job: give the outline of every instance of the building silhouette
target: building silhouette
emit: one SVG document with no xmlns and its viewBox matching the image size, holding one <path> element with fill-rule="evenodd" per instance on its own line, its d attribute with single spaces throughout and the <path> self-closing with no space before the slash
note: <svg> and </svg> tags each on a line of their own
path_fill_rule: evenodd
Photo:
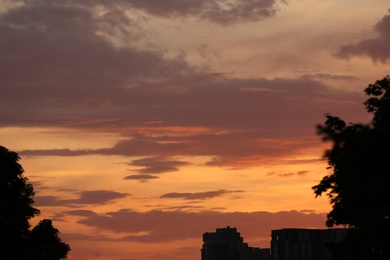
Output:
<svg viewBox="0 0 390 260">
<path fill-rule="evenodd" d="M 345 237 L 346 229 L 341 228 L 339 229 L 307 229 L 285 228 L 287 229 L 272 230 L 271 234 L 272 238 L 271 243 L 271 260 L 331 260 L 331 252 L 327 249 L 327 245 L 334 242 L 337 243 Z"/>
<path fill-rule="evenodd" d="M 210 233 L 208 232 L 203 234 L 203 246 L 201 250 L 201 259 L 204 260 L 271 260 L 270 255 L 270 249 L 264 249 L 249 247 L 247 243 L 244 243 L 243 239 L 240 235 L 236 228 L 230 228 L 229 226 L 226 228 L 217 228 L 215 232 Z"/>
<path fill-rule="evenodd" d="M 345 237 L 347 229 L 342 228 L 330 229 L 312 229 L 288 228 L 271 231 L 271 248 L 266 248 L 262 249 L 248 246 L 240 235 L 236 228 L 217 228 L 215 232 L 208 232 L 203 234 L 203 245 L 201 251 L 201 260 L 331 260 L 331 253 L 326 246 L 331 243 L 338 243 Z"/>
</svg>

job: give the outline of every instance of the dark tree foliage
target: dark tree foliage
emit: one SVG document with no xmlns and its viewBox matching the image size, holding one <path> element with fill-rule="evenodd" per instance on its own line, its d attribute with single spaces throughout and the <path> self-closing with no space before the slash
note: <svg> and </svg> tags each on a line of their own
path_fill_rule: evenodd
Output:
<svg viewBox="0 0 390 260">
<path fill-rule="evenodd" d="M 23 168 L 18 162 L 20 158 L 16 153 L 8 150 L 4 147 L 0 146 L 0 201 L 1 205 L 0 218 L 0 253 L 1 259 L 11 259 L 17 254 L 21 253 L 22 249 L 25 245 L 25 241 L 28 235 L 30 226 L 29 219 L 39 214 L 39 210 L 33 207 L 32 208 L 34 192 L 32 185 L 27 183 L 27 178 L 23 176 Z"/>
<path fill-rule="evenodd" d="M 61 240 L 58 236 L 59 231 L 52 226 L 52 221 L 45 219 L 41 221 L 40 220 L 39 224 L 32 229 L 29 235 L 29 246 L 31 247 L 31 251 L 29 253 L 29 259 L 49 260 L 66 258 L 67 254 L 70 249 L 69 245 L 61 241 Z"/>
<path fill-rule="evenodd" d="M 347 124 L 339 118 L 328 115 L 324 125 L 318 125 L 318 133 L 322 136 L 324 141 L 329 141 L 333 143 L 332 148 L 326 151 L 325 155 L 332 173 L 324 177 L 319 184 L 312 187 L 317 197 L 326 192 L 333 208 L 327 217 L 327 226 L 344 225 L 350 228 L 345 239 L 333 248 L 334 259 L 390 259 L 390 77 L 388 76 L 365 88 L 365 92 L 369 97 L 364 104 L 368 112 L 373 114 L 373 120 L 368 124 L 357 124 L 351 123 Z"/>
<path fill-rule="evenodd" d="M 30 230 L 30 226 L 29 220 L 35 216 L 39 215 L 40 211 L 32 206 L 33 202 L 34 190 L 32 185 L 27 183 L 28 179 L 22 175 L 24 171 L 22 167 L 18 162 L 20 158 L 17 153 L 13 152 L 0 145 L 0 201 L 1 205 L 0 216 L 0 259 L 8 260 L 45 259 L 55 260 L 63 258 L 66 258 L 67 254 L 70 249 L 68 245 L 62 242 L 58 237 L 58 230 L 52 227 L 50 220 L 42 220 L 34 229 Z M 52 258 L 33 257 L 36 252 L 43 254 L 52 254 Z M 57 255 L 53 254 L 53 250 L 58 250 Z"/>
</svg>

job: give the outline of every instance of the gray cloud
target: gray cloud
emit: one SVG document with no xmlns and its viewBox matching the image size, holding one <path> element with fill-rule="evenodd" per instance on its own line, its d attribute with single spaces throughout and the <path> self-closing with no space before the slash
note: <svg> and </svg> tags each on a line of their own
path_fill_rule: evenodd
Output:
<svg viewBox="0 0 390 260">
<path fill-rule="evenodd" d="M 215 23 L 226 25 L 233 24 L 239 22 L 253 22 L 258 21 L 265 18 L 275 16 L 277 9 L 277 1 L 273 0 L 237 0 L 233 2 L 226 2 L 214 1 L 202 16 L 207 19 Z"/>
<path fill-rule="evenodd" d="M 12 9 L 5 13 L 0 14 L 0 51 L 2 58 L 0 62 L 0 67 L 2 91 L 2 110 L 21 121 L 25 118 L 39 118 L 35 111 L 16 111 L 12 113 L 11 104 L 16 104 L 20 107 L 28 107 L 33 106 L 42 111 L 47 107 L 53 107 L 55 111 L 50 117 L 55 118 L 61 117 L 67 107 L 83 108 L 83 115 L 91 115 L 89 110 L 98 107 L 110 108 L 110 101 L 103 97 L 119 97 L 127 87 L 136 85 L 143 81 L 164 81 L 168 79 L 177 79 L 192 73 L 198 69 L 189 65 L 182 58 L 165 59 L 161 53 L 141 50 L 134 47 L 116 48 L 97 34 L 102 31 L 108 33 L 112 31 L 111 27 L 123 26 L 133 28 L 133 22 L 130 18 L 127 24 L 123 16 L 119 21 L 112 21 L 117 15 L 96 16 L 92 8 L 87 8 L 80 5 L 69 5 L 55 1 L 27 1 L 25 5 Z M 130 36 L 129 42 L 136 41 L 136 37 Z M 76 117 L 75 110 L 73 113 L 71 117 Z M 106 26 L 112 22 L 116 25 Z"/>
<path fill-rule="evenodd" d="M 204 0 L 167 0 L 163 1 L 153 0 L 124 0 L 120 1 L 117 1 L 136 9 L 142 10 L 153 16 L 170 17 L 182 17 L 191 16 L 210 21 L 210 22 L 222 25 L 228 25 L 236 23 L 255 22 L 275 15 L 278 8 L 278 3 L 285 3 L 285 1 L 267 0 L 242 0 L 226 1 Z"/>
<path fill-rule="evenodd" d="M 313 109 L 310 100 L 313 95 L 324 95 L 320 92 L 327 91 L 324 85 L 314 80 L 306 79 L 254 79 L 250 80 L 226 79 L 223 75 L 209 73 L 205 69 L 190 65 L 181 57 L 167 59 L 162 52 L 142 50 L 131 45 L 138 37 L 130 34 L 129 47 L 117 48 L 99 36 L 98 32 L 112 32 L 111 28 L 120 25 L 139 30 L 137 23 L 129 18 L 107 13 L 100 16 L 85 5 L 93 3 L 89 1 L 71 5 L 72 1 L 45 1 L 28 1 L 23 5 L 0 15 L 0 66 L 2 93 L 0 97 L 0 126 L 50 126 L 119 131 L 134 126 L 145 126 L 144 122 L 161 122 L 160 126 L 203 126 L 221 128 L 226 127 L 243 128 L 254 127 L 268 133 L 274 133 L 274 127 L 294 130 L 288 121 L 302 113 L 302 109 L 310 112 L 306 119 L 312 119 L 325 112 Z M 233 3 L 233 5 L 255 5 L 270 2 L 246 1 Z M 159 5 L 161 1 L 134 1 L 135 4 Z M 346 93 L 339 93 L 330 98 L 345 99 Z M 257 90 L 261 88 L 271 92 L 251 92 L 244 89 Z M 286 99 L 296 96 L 302 98 L 301 102 Z M 69 151 L 64 149 L 55 151 L 60 154 L 65 154 Z M 81 154 L 90 152 L 86 150 L 77 152 Z M 171 5 L 179 4 L 179 0 Z"/>
<path fill-rule="evenodd" d="M 159 178 L 160 177 L 152 175 L 144 174 L 140 174 L 136 175 L 129 175 L 124 178 L 124 180 L 137 180 L 141 182 L 146 182 L 146 181 Z"/>
<path fill-rule="evenodd" d="M 138 170 L 139 173 L 148 174 L 157 174 L 161 173 L 168 172 L 178 171 L 178 167 L 188 165 L 189 163 L 187 162 L 175 160 L 170 160 L 166 158 L 154 157 L 147 157 L 149 158 L 145 158 L 134 160 L 130 163 L 130 165 L 135 166 L 139 166 L 143 167 L 142 169 Z"/>
<path fill-rule="evenodd" d="M 129 194 L 125 193 L 121 193 L 113 191 L 101 190 L 98 190 L 94 191 L 84 191 L 80 192 L 80 198 L 75 200 L 74 202 L 78 204 L 104 204 L 110 201 L 122 198 L 129 196 Z"/>
<path fill-rule="evenodd" d="M 181 198 L 185 200 L 202 200 L 209 199 L 225 195 L 225 194 L 238 193 L 244 192 L 245 191 L 238 190 L 234 191 L 224 190 L 220 190 L 216 191 L 199 192 L 193 193 L 174 193 L 176 192 L 171 193 L 167 193 L 163 195 L 160 196 L 160 198 Z"/>
<path fill-rule="evenodd" d="M 86 191 L 76 192 L 74 193 L 80 197 L 76 199 L 61 199 L 57 197 L 53 196 L 35 196 L 34 200 L 38 206 L 61 206 L 68 205 L 66 206 L 79 205 L 86 205 L 84 204 L 93 205 L 102 205 L 115 200 L 129 196 L 129 194 L 112 191 L 102 190 L 97 190 L 93 191 Z"/>
<path fill-rule="evenodd" d="M 25 120 L 17 120 L 18 124 L 60 125 L 82 129 L 89 128 L 108 130 L 113 129 L 120 130 L 135 126 L 154 128 L 174 126 L 201 126 L 245 130 L 249 128 L 258 129 L 271 135 L 276 136 L 287 132 L 291 135 L 309 129 L 318 122 L 320 116 L 329 111 L 329 105 L 332 104 L 332 110 L 356 115 L 356 108 L 361 106 L 360 100 L 363 101 L 363 97 L 360 93 L 337 90 L 333 90 L 316 81 L 305 79 L 278 79 L 270 80 L 262 79 L 242 80 L 208 76 L 201 76 L 177 82 L 144 85 L 140 87 L 126 88 L 111 87 L 111 93 L 105 93 L 110 90 L 103 86 L 95 86 L 97 91 L 88 93 L 84 91 L 71 93 L 61 97 L 61 91 L 54 93 L 41 91 L 41 97 L 43 101 L 39 104 L 35 104 L 37 97 L 13 93 L 11 99 L 24 99 L 28 107 L 21 106 L 14 112 L 9 109 L 10 114 L 1 113 L 4 119 L 1 124 L 16 124 L 9 115 L 24 114 Z M 58 99 L 64 101 L 68 98 L 70 104 L 56 103 L 45 103 L 45 100 Z M 314 103 L 316 99 L 328 100 L 327 104 Z M 3 105 L 7 107 L 8 100 L 3 97 Z M 154 125 L 149 125 L 145 122 L 159 122 Z M 35 90 L 40 91 L 41 86 L 37 85 Z M 54 117 L 53 110 L 58 112 Z M 100 100 L 97 104 L 92 100 Z M 358 101 L 353 104 L 352 100 Z M 277 132 L 273 130 L 279 128 Z"/>
<path fill-rule="evenodd" d="M 373 61 L 378 62 L 385 63 L 390 61 L 390 15 L 386 15 L 375 25 L 374 29 L 378 34 L 377 38 L 363 40 L 355 44 L 350 44 L 342 46 L 336 54 L 337 57 L 341 58 L 348 59 L 354 56 L 366 56 L 370 57 Z"/>
<path fill-rule="evenodd" d="M 275 155 L 283 155 L 297 150 L 307 144 L 317 144 L 318 140 L 306 139 L 314 134 L 314 128 L 324 113 L 331 112 L 351 121 L 361 116 L 363 96 L 358 93 L 332 89 L 312 78 L 307 77 L 291 79 L 232 79 L 220 74 L 209 73 L 206 69 L 192 66 L 180 57 L 168 59 L 161 52 L 141 50 L 132 46 L 142 32 L 140 25 L 129 17 L 118 14 L 117 3 L 143 9 L 148 12 L 171 15 L 181 9 L 186 16 L 203 9 L 206 1 L 167 1 L 163 6 L 161 1 L 70 1 L 29 0 L 25 4 L 0 14 L 0 83 L 2 90 L 0 97 L 0 126 L 66 127 L 84 131 L 104 131 L 118 133 L 128 137 L 111 147 L 96 150 L 90 149 L 71 150 L 66 147 L 48 150 L 44 149 L 19 151 L 22 156 L 78 156 L 94 154 L 150 157 L 149 161 L 138 161 L 141 167 L 138 176 L 177 170 L 188 163 L 169 159 L 178 156 L 208 156 L 214 158 L 206 165 L 242 167 L 249 158 L 259 160 Z M 108 33 L 117 25 L 136 30 L 134 34 L 129 33 L 129 47 L 117 48 L 98 35 L 100 31 Z M 222 10 L 239 10 L 233 16 L 241 15 L 250 17 L 247 12 L 273 6 L 273 1 L 232 1 Z M 98 3 L 107 7 L 106 13 L 98 15 L 93 7 Z M 271 141 L 277 139 L 289 138 L 289 143 Z M 158 162 L 158 157 L 167 159 Z M 177 133 L 175 128 L 183 129 Z"/>
<path fill-rule="evenodd" d="M 97 214 L 91 210 L 74 210 L 66 212 L 67 214 L 80 216 L 87 217 L 92 217 L 97 216 Z"/>
<path fill-rule="evenodd" d="M 71 126 L 81 130 L 96 129 L 120 132 L 129 138 L 120 141 L 112 147 L 93 150 L 89 149 L 73 150 L 66 149 L 17 151 L 23 156 L 45 156 L 52 155 L 75 156 L 94 154 L 151 157 L 134 163 L 144 167 L 139 173 L 148 174 L 174 170 L 188 163 L 169 159 L 178 156 L 210 156 L 214 158 L 207 165 L 214 166 L 233 166 L 238 167 L 249 158 L 258 160 L 265 159 L 269 156 L 285 155 L 306 146 L 318 145 L 318 139 L 306 137 L 315 135 L 315 125 L 319 123 L 325 113 L 330 112 L 350 121 L 361 118 L 364 112 L 363 95 L 359 93 L 331 89 L 320 83 L 306 78 L 296 79 L 276 79 L 272 80 L 260 79 L 242 80 L 217 77 L 201 77 L 178 84 L 174 90 L 163 84 L 157 84 L 120 90 L 121 94 L 116 97 L 106 97 L 91 93 L 99 98 L 107 98 L 107 102 L 113 104 L 111 108 L 96 108 L 89 114 L 80 114 L 76 120 L 78 124 Z M 57 115 L 56 120 L 49 124 L 54 124 L 61 119 L 63 124 L 72 123 L 69 119 L 78 109 L 69 108 L 63 116 Z M 43 119 L 51 120 L 49 115 L 39 110 Z M 103 121 L 106 116 L 117 118 L 110 121 Z M 129 99 L 128 103 L 121 102 L 125 96 Z M 94 118 L 103 120 L 102 122 L 94 123 Z M 43 122 L 34 120 L 34 126 Z M 36 109 L 29 106 L 30 111 Z M 271 141 L 278 139 L 278 143 Z M 156 158 L 166 158 L 161 160 Z"/>
<path fill-rule="evenodd" d="M 313 138 L 297 140 L 291 143 L 282 144 L 283 137 L 277 142 L 269 141 L 260 133 L 243 132 L 241 133 L 214 134 L 187 136 L 165 136 L 161 137 L 143 136 L 136 136 L 132 139 L 119 142 L 114 147 L 110 148 L 91 150 L 87 153 L 83 150 L 75 150 L 73 156 L 92 154 L 109 155 L 134 156 L 145 156 L 157 154 L 165 157 L 174 156 L 209 156 L 213 158 L 205 164 L 209 166 L 230 166 L 238 168 L 243 167 L 251 167 L 255 165 L 249 165 L 246 159 L 251 157 L 253 162 L 259 161 L 259 162 L 272 156 L 282 156 L 308 145 L 314 146 L 318 144 L 318 140 Z M 22 156 L 45 156 L 60 155 L 57 150 L 25 150 L 17 152 Z M 141 169 L 141 173 L 161 173 L 175 170 L 177 167 L 162 165 L 160 167 L 154 166 Z M 72 156 L 73 153 L 65 152 L 66 156 Z M 180 165 L 186 165 L 190 163 L 181 162 Z"/>
<path fill-rule="evenodd" d="M 37 195 L 34 199 L 35 203 L 39 206 L 61 206 L 69 204 L 63 201 L 65 200 L 60 200 L 60 199 L 54 196 L 42 196 Z"/>
</svg>

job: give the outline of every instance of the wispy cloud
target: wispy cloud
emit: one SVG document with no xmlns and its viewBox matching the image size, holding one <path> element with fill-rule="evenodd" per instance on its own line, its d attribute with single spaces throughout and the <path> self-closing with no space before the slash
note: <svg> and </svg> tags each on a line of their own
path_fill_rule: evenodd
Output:
<svg viewBox="0 0 390 260">
<path fill-rule="evenodd" d="M 238 190 L 234 191 L 224 190 L 220 190 L 216 191 L 199 192 L 193 193 L 178 193 L 174 192 L 165 194 L 160 196 L 160 198 L 181 198 L 185 200 L 202 200 L 209 199 L 225 195 L 225 194 L 238 193 L 244 192 L 245 191 Z"/>
<path fill-rule="evenodd" d="M 158 176 L 146 174 L 139 174 L 135 175 L 129 175 L 125 177 L 124 176 L 124 180 L 137 180 L 141 182 L 146 182 L 146 181 L 159 178 Z"/>
<path fill-rule="evenodd" d="M 285 173 L 271 172 L 267 173 L 268 176 L 272 176 L 285 177 L 303 177 L 307 175 L 308 173 L 308 171 L 300 171 L 296 172 L 283 172 Z"/>
</svg>

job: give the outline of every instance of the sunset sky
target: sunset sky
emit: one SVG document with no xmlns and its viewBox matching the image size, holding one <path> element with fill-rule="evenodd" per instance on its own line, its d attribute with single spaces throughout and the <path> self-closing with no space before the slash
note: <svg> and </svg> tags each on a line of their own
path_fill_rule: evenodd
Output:
<svg viewBox="0 0 390 260">
<path fill-rule="evenodd" d="M 271 230 L 289 227 L 324 228 L 326 215 L 330 208 L 326 197 L 315 198 L 312 188 L 327 172 L 327 163 L 322 158 L 327 145 L 316 133 L 316 125 L 324 122 L 326 112 L 340 117 L 348 122 L 369 122 L 370 116 L 364 109 L 364 87 L 390 74 L 390 2 L 386 0 L 119 0 L 0 0 L 0 144 L 19 154 L 21 163 L 36 192 L 34 204 L 42 213 L 31 221 L 35 225 L 41 218 L 49 218 L 60 231 L 60 237 L 71 246 L 70 260 L 118 260 L 123 259 L 152 260 L 199 260 L 203 233 L 227 226 L 236 227 L 249 245 L 255 247 L 269 247 Z"/>
</svg>

